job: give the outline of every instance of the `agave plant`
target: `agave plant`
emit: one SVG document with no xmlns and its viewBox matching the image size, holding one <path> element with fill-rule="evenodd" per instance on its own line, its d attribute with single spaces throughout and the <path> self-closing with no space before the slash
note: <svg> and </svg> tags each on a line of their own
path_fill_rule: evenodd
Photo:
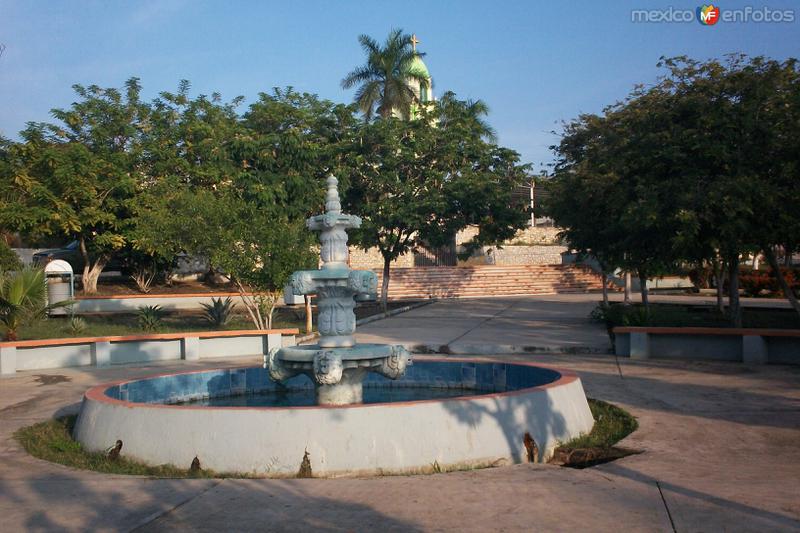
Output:
<svg viewBox="0 0 800 533">
<path fill-rule="evenodd" d="M 71 314 L 67 326 L 67 330 L 71 335 L 76 336 L 85 333 L 88 326 L 85 320 L 82 318 L 73 314 Z"/>
<path fill-rule="evenodd" d="M 4 330 L 3 340 L 10 341 L 17 341 L 20 328 L 31 321 L 45 317 L 48 311 L 54 308 L 73 305 L 74 301 L 63 301 L 48 305 L 47 300 L 44 273 L 41 269 L 28 267 L 13 273 L 9 272 L 0 273 L 0 323 Z"/>
<path fill-rule="evenodd" d="M 203 303 L 201 305 L 204 309 L 203 318 L 214 326 L 217 327 L 223 327 L 230 321 L 235 305 L 230 296 L 223 301 L 222 298 L 211 298 L 211 304 Z"/>
<path fill-rule="evenodd" d="M 139 309 L 137 315 L 137 320 L 140 328 L 145 331 L 156 331 L 162 327 L 163 323 L 163 319 L 166 313 L 164 311 L 159 305 L 154 305 L 150 306 L 146 306 Z"/>
</svg>

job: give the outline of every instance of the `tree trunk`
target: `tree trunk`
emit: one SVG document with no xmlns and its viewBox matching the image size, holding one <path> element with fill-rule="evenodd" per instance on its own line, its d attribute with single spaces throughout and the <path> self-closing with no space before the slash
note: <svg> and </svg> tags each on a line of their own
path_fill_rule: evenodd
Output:
<svg viewBox="0 0 800 533">
<path fill-rule="evenodd" d="M 716 297 L 717 307 L 720 313 L 724 315 L 724 285 L 723 272 L 724 268 L 722 263 L 717 260 L 713 261 L 714 276 L 716 288 Z"/>
<path fill-rule="evenodd" d="M 384 256 L 384 261 L 382 282 L 381 295 L 381 304 L 382 310 L 385 314 L 388 309 L 388 293 L 390 274 L 390 266 L 391 260 Z"/>
<path fill-rule="evenodd" d="M 738 253 L 734 253 L 729 256 L 728 263 L 729 289 L 729 309 L 730 317 L 733 327 L 742 328 L 742 315 L 739 296 L 739 257 Z"/>
<path fill-rule="evenodd" d="M 608 276 L 605 270 L 603 268 L 601 271 L 602 290 L 603 306 L 606 307 L 609 305 L 608 294 L 608 286 L 607 288 L 608 280 Z"/>
<path fill-rule="evenodd" d="M 91 262 L 89 256 L 84 237 L 81 237 L 79 241 L 79 248 L 84 261 L 84 265 L 81 283 L 85 294 L 97 294 L 97 285 L 99 277 L 109 260 L 109 257 L 102 253 L 94 263 Z"/>
<path fill-rule="evenodd" d="M 267 329 L 272 329 L 273 325 L 274 311 L 277 305 L 278 300 L 280 297 L 280 291 L 270 291 L 266 297 L 265 306 L 265 323 Z"/>
<path fill-rule="evenodd" d="M 639 271 L 638 275 L 639 275 L 641 298 L 642 303 L 644 306 L 646 311 L 649 311 L 649 294 L 647 286 L 647 277 L 643 271 Z"/>
<path fill-rule="evenodd" d="M 624 305 L 630 305 L 631 303 L 632 281 L 630 272 L 625 272 L 624 277 Z"/>
<path fill-rule="evenodd" d="M 785 296 L 791 305 L 798 314 L 800 314 L 800 303 L 794 294 L 793 290 L 788 284 L 782 272 L 779 267 L 778 261 L 773 249 L 769 246 L 764 246 L 764 253 Z"/>
</svg>

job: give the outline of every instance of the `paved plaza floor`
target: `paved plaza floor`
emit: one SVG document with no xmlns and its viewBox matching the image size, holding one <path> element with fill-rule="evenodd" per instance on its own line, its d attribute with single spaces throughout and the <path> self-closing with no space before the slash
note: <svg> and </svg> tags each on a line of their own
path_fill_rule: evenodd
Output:
<svg viewBox="0 0 800 533">
<path fill-rule="evenodd" d="M 615 462 L 584 470 L 527 464 L 474 471 L 431 475 L 341 479 L 171 480 L 97 474 L 47 463 L 28 456 L 11 437 L 15 429 L 77 408 L 83 392 L 92 385 L 120 378 L 201 367 L 257 364 L 258 358 L 101 369 L 76 368 L 22 373 L 0 381 L 0 531 L 103 530 L 274 531 L 800 531 L 800 367 L 691 362 L 633 361 L 599 353 L 503 355 L 495 359 L 540 362 L 578 371 L 588 395 L 620 405 L 638 417 L 640 428 L 620 444 L 643 451 Z M 603 346 L 605 332 L 585 318 L 592 305 L 589 298 L 532 297 L 520 299 L 440 302 L 362 327 L 360 340 L 451 345 L 460 342 L 555 346 L 560 343 Z"/>
</svg>

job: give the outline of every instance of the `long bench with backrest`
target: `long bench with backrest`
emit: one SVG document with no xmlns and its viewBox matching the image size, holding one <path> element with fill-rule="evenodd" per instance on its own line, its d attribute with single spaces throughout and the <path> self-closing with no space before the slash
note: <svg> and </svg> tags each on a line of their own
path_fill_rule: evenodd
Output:
<svg viewBox="0 0 800 533">
<path fill-rule="evenodd" d="M 569 293 L 583 293 L 602 289 L 601 279 L 599 275 L 587 267 L 580 265 L 513 265 L 509 266 L 438 267 L 394 268 L 391 272 L 389 290 L 389 299 L 465 298 L 474 297 Z M 609 288 L 616 289 L 615 285 L 609 283 Z M 380 279 L 382 272 L 376 271 Z"/>
<path fill-rule="evenodd" d="M 780 329 L 719 328 L 694 327 L 617 327 L 612 330 L 615 337 L 615 354 L 633 359 L 657 358 L 737 361 L 754 364 L 774 363 L 793 364 L 800 364 L 800 330 Z"/>
<path fill-rule="evenodd" d="M 130 364 L 172 360 L 193 360 L 266 354 L 270 348 L 294 344 L 299 330 L 295 328 L 282 329 L 217 331 L 205 331 L 140 335 L 69 338 L 0 342 L 0 376 L 13 376 L 17 370 L 32 370 L 78 366 L 107 366 L 113 364 Z"/>
</svg>

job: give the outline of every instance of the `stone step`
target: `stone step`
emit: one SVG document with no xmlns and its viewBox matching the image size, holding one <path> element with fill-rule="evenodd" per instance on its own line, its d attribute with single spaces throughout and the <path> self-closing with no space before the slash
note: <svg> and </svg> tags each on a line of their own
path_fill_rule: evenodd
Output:
<svg viewBox="0 0 800 533">
<path fill-rule="evenodd" d="M 441 267 L 396 268 L 391 271 L 389 294 L 390 299 L 409 299 L 413 298 L 503 296 L 534 294 L 585 293 L 591 291 L 598 291 L 602 288 L 600 276 L 589 268 L 575 265 L 513 265 L 507 266 Z M 378 270 L 379 285 L 381 274 Z"/>
</svg>

